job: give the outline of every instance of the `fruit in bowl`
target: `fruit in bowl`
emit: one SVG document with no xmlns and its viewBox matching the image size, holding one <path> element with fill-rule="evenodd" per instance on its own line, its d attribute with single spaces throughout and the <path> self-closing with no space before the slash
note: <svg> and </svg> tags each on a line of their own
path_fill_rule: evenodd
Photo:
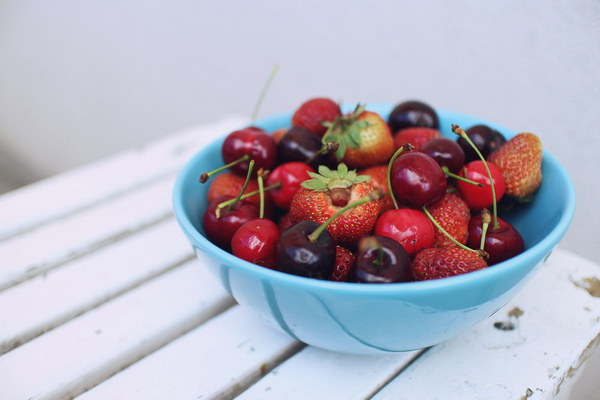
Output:
<svg viewBox="0 0 600 400">
<path fill-rule="evenodd" d="M 305 343 L 335 351 L 360 354 L 399 352 L 423 348 L 445 341 L 490 316 L 511 299 L 537 269 L 566 232 L 574 212 L 574 192 L 572 184 L 564 169 L 552 155 L 545 151 L 541 160 L 542 185 L 520 198 L 529 201 L 501 211 L 501 225 L 505 222 L 515 229 L 523 239 L 523 249 L 509 258 L 489 265 L 482 256 L 453 245 L 446 251 L 442 245 L 435 246 L 433 241 L 444 242 L 437 225 L 441 224 L 449 234 L 459 236 L 461 231 L 443 223 L 445 214 L 455 209 L 456 198 L 463 198 L 454 181 L 473 178 L 465 172 L 454 173 L 447 168 L 439 167 L 447 177 L 449 189 L 439 193 L 433 189 L 420 195 L 413 205 L 397 204 L 381 213 L 381 207 L 373 206 L 367 214 L 376 217 L 371 232 L 355 237 L 341 236 L 339 244 L 327 228 L 321 230 L 327 245 L 327 270 L 316 270 L 315 277 L 302 276 L 288 265 L 278 265 L 282 258 L 264 265 L 244 260 L 232 254 L 226 239 L 218 245 L 212 242 L 202 221 L 210 205 L 207 199 L 210 179 L 204 184 L 198 183 L 199 174 L 223 167 L 223 137 L 198 152 L 181 170 L 173 191 L 173 207 L 177 220 L 198 256 L 220 281 L 224 287 L 240 304 L 253 310 L 268 324 Z M 402 219 L 392 214 L 408 214 L 418 212 L 424 233 L 418 233 L 415 240 L 432 240 L 419 248 L 399 250 L 395 243 L 391 244 L 377 230 L 377 221 L 385 217 L 392 222 Z M 455 140 L 463 127 L 485 125 L 505 136 L 508 144 L 516 134 L 496 124 L 455 112 L 435 110 L 439 128 L 427 126 L 422 129 L 439 129 L 440 136 Z M 320 132 L 322 148 L 313 148 L 307 158 L 320 161 L 301 173 L 315 174 L 339 171 L 338 149 L 326 148 L 332 137 Z M 460 264 L 467 259 L 472 261 L 465 272 L 449 276 L 421 274 L 427 280 L 415 281 L 414 271 L 407 275 L 405 265 L 411 262 L 423 270 L 423 265 L 446 265 L 454 260 Z M 500 200 L 502 188 L 491 191 L 489 176 L 481 172 L 465 191 L 487 187 L 492 203 L 488 200 L 462 204 L 462 217 L 465 208 L 478 217 L 481 208 L 496 208 L 495 194 Z M 291 128 L 292 112 L 256 121 L 255 126 L 269 133 Z M 294 205 L 294 195 L 269 207 L 282 232 L 300 224 L 276 204 Z M 391 283 L 372 276 L 375 261 L 396 268 L 388 276 L 401 277 Z M 395 105 L 367 104 L 363 108 L 386 120 Z M 253 209 L 244 215 L 245 221 L 262 219 L 257 206 L 245 204 L 233 207 Z M 312 234 L 324 220 L 318 220 L 310 226 L 297 227 L 304 238 Z M 349 206 L 353 201 L 364 199 L 364 193 L 349 200 L 345 191 L 333 199 Z M 487 223 L 491 238 L 506 225 L 490 229 L 496 216 L 492 210 Z M 405 155 L 396 155 L 401 164 L 420 165 L 421 161 L 402 160 L 416 150 L 407 150 Z M 342 116 L 356 113 L 357 107 L 341 106 Z M 279 168 L 283 163 L 308 161 L 289 158 L 267 168 Z M 285 132 L 276 145 L 291 148 Z M 265 189 L 278 187 L 267 176 Z M 380 187 L 371 186 L 384 192 L 390 192 L 379 180 Z M 231 201 L 236 199 L 233 194 L 220 202 Z M 446 208 L 438 204 L 443 201 L 453 205 Z M 478 237 L 485 247 L 490 240 Z M 366 177 L 363 182 L 353 182 L 350 186 L 369 182 Z M 386 160 L 393 156 L 386 148 Z M 384 200 L 377 198 L 364 201 L 380 202 Z M 295 193 L 309 189 L 300 186 Z M 255 180 L 256 172 L 247 174 Z M 470 244 L 463 237 L 461 245 Z M 448 191 L 455 197 L 446 199 Z M 401 261 L 389 262 L 393 256 Z M 248 157 L 239 163 L 250 163 Z M 357 168 L 369 168 L 358 163 Z M 514 187 L 512 181 L 504 187 Z M 325 162 L 328 170 L 320 168 Z M 263 209 L 262 220 L 268 212 Z M 494 183 L 500 179 L 493 176 Z"/>
</svg>

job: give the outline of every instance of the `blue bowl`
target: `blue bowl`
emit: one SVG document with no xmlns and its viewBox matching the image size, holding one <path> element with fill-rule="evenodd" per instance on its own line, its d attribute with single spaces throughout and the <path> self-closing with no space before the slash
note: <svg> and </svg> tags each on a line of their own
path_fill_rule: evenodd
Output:
<svg viewBox="0 0 600 400">
<path fill-rule="evenodd" d="M 302 342 L 333 351 L 358 354 L 390 353 L 415 350 L 437 344 L 457 335 L 490 316 L 510 301 L 548 256 L 566 232 L 574 214 L 575 198 L 573 185 L 565 170 L 553 156 L 544 150 L 543 159 L 543 183 L 534 200 L 502 216 L 514 225 L 524 237 L 526 248 L 524 253 L 489 268 L 454 277 L 429 281 L 389 284 L 363 284 L 330 282 L 295 276 L 264 268 L 242 260 L 212 244 L 205 236 L 201 224 L 202 216 L 206 209 L 208 185 L 198 184 L 199 173 L 222 166 L 221 151 L 222 137 L 198 152 L 183 168 L 177 178 L 173 193 L 174 212 L 180 226 L 192 245 L 198 258 L 211 270 L 225 288 L 239 304 L 253 310 L 269 325 Z M 481 119 L 453 112 L 438 110 L 442 135 L 455 138 L 450 129 L 452 122 L 466 128 L 476 124 L 484 123 L 500 131 L 508 138 L 515 134 L 509 130 Z M 290 125 L 291 113 L 260 120 L 256 124 L 269 132 Z M 379 113 L 386 119 L 393 105 L 370 104 L 366 108 Z"/>
</svg>

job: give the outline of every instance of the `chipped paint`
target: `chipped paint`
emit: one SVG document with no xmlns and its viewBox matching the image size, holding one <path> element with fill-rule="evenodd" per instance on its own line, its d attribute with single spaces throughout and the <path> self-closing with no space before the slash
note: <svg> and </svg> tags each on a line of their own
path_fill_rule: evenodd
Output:
<svg viewBox="0 0 600 400">
<path fill-rule="evenodd" d="M 524 400 L 525 400 L 531 397 L 534 393 L 530 388 L 527 388 L 526 390 L 526 394 L 520 397 L 522 398 L 519 399 Z"/>
<path fill-rule="evenodd" d="M 583 365 L 591 356 L 597 348 L 600 343 L 600 333 L 591 341 L 581 353 L 579 357 L 575 363 L 569 367 L 565 374 L 561 378 L 556 387 L 554 395 L 557 395 L 560 391 L 563 384 L 572 379 Z"/>
<path fill-rule="evenodd" d="M 600 279 L 593 277 L 584 278 L 579 282 L 574 281 L 574 286 L 585 289 L 591 296 L 596 297 L 600 297 Z"/>
</svg>

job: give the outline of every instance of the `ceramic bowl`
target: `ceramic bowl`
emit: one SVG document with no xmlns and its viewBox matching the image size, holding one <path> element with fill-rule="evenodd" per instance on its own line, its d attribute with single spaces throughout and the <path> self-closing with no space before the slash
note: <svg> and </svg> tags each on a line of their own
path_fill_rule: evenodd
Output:
<svg viewBox="0 0 600 400">
<path fill-rule="evenodd" d="M 565 170 L 554 156 L 545 151 L 543 157 L 543 183 L 533 201 L 501 215 L 519 230 L 525 241 L 526 251 L 515 257 L 485 269 L 454 277 L 428 281 L 388 284 L 365 284 L 330 282 L 296 276 L 264 268 L 242 260 L 212 244 L 205 236 L 201 224 L 202 216 L 206 209 L 208 184 L 198 184 L 199 173 L 222 166 L 221 145 L 228 131 L 222 137 L 199 151 L 180 171 L 173 192 L 173 208 L 178 222 L 204 266 L 212 271 L 224 287 L 239 304 L 252 310 L 267 324 L 302 342 L 322 348 L 343 353 L 366 354 L 402 352 L 428 347 L 447 340 L 489 317 L 510 301 L 542 264 L 566 232 L 574 214 L 575 196 L 573 185 Z M 515 133 L 492 122 L 450 111 L 438 110 L 442 135 L 454 138 L 450 126 L 454 123 L 466 128 L 483 122 L 501 132 L 508 138 Z M 269 132 L 289 125 L 291 113 L 260 120 L 255 124 Z M 370 104 L 366 108 L 379 113 L 386 119 L 393 105 Z"/>
</svg>

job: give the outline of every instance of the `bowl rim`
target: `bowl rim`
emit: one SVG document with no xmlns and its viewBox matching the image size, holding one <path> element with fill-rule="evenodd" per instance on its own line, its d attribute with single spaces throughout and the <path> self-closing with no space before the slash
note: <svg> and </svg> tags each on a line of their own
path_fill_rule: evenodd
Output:
<svg viewBox="0 0 600 400">
<path fill-rule="evenodd" d="M 190 183 L 188 177 L 192 174 L 191 167 L 215 146 L 219 145 L 225 136 L 221 134 L 218 138 L 208 143 L 186 162 L 177 175 L 172 192 L 172 203 L 174 214 L 179 225 L 193 246 L 210 253 L 221 262 L 229 266 L 235 266 L 263 280 L 275 282 L 280 285 L 290 287 L 302 287 L 311 291 L 322 290 L 345 294 L 396 296 L 400 294 L 425 296 L 432 291 L 461 289 L 483 280 L 491 281 L 502 273 L 520 269 L 530 261 L 546 258 L 566 232 L 574 216 L 576 200 L 574 185 L 565 168 L 550 152 L 543 148 L 543 161 L 556 168 L 561 180 L 566 183 L 566 202 L 564 210 L 554 228 L 540 241 L 520 254 L 491 267 L 456 276 L 433 280 L 392 283 L 380 285 L 322 280 L 298 276 L 266 268 L 241 259 L 213 244 L 196 229 L 188 217 L 183 197 L 184 187 Z M 292 113 L 288 112 L 259 119 L 255 124 L 259 126 L 290 117 Z M 515 136 L 515 132 L 496 123 L 477 118 L 480 124 L 488 124 L 509 137 Z M 467 114 L 436 108 L 438 114 L 460 118 L 475 118 Z M 369 103 L 366 107 L 389 109 L 394 105 L 382 103 Z M 342 109 L 348 109 L 347 105 Z"/>
</svg>

